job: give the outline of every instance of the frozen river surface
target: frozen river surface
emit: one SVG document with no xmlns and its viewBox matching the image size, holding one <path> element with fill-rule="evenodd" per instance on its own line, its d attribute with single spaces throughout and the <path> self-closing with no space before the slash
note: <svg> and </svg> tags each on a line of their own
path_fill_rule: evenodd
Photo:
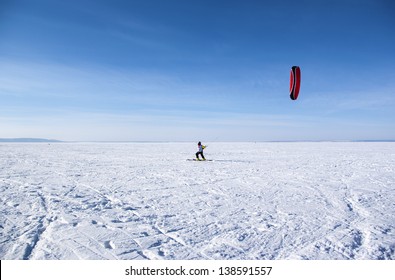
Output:
<svg viewBox="0 0 395 280">
<path fill-rule="evenodd" d="M 0 144 L 0 259 L 176 259 L 180 260 L 203 259 L 395 259 L 395 143 L 324 143 L 211 143 L 205 151 L 206 158 L 214 160 L 203 162 L 188 161 L 196 151 L 196 143 L 52 143 L 28 144 L 16 143 Z"/>
</svg>

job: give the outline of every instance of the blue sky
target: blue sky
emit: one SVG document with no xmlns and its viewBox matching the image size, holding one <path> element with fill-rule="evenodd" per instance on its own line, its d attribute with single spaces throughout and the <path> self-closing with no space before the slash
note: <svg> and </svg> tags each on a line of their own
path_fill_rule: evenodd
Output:
<svg viewBox="0 0 395 280">
<path fill-rule="evenodd" d="M 76 141 L 255 141 L 395 139 L 395 4 L 392 0 L 292 1 L 214 1 L 151 0 L 137 1 L 37 0 L 31 1 L 5 0 L 0 2 L 0 138 L 37 137 Z M 300 65 L 302 72 L 301 92 L 297 101 L 289 99 L 289 72 L 292 65 Z"/>
</svg>

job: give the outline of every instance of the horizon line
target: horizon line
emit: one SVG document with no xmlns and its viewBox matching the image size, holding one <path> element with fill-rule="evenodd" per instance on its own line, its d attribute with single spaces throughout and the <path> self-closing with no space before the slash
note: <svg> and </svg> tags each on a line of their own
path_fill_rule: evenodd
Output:
<svg viewBox="0 0 395 280">
<path fill-rule="evenodd" d="M 192 140 L 189 141 L 185 140 L 181 141 L 173 140 L 114 140 L 63 140 L 40 138 L 26 138 L 0 138 L 0 143 L 184 143 L 197 142 Z M 305 139 L 307 140 L 253 140 L 241 141 L 225 140 L 221 141 L 217 140 L 213 141 L 204 141 L 207 142 L 219 142 L 230 143 L 234 142 L 257 143 L 286 143 L 309 142 L 395 142 L 395 139 L 356 139 L 352 140 L 348 139 L 331 140 L 311 140 Z"/>
</svg>

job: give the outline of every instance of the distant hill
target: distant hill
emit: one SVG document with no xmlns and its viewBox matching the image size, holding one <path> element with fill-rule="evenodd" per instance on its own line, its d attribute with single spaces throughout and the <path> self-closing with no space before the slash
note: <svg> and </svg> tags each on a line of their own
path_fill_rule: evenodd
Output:
<svg viewBox="0 0 395 280">
<path fill-rule="evenodd" d="M 47 142 L 62 142 L 62 141 L 51 139 L 32 138 L 31 138 L 0 138 L 0 142 L 17 142 L 32 143 L 30 142 L 38 143 L 42 142 L 46 143 Z"/>
</svg>

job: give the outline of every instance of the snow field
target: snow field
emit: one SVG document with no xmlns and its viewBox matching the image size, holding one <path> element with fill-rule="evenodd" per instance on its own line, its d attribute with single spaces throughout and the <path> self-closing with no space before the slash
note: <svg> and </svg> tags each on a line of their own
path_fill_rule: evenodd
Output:
<svg viewBox="0 0 395 280">
<path fill-rule="evenodd" d="M 27 144 L 16 143 L 0 144 L 0 259 L 7 259 L 268 259 L 395 259 L 395 143 L 323 143 L 209 143 L 204 156 L 215 161 L 205 162 L 186 161 L 196 153 L 196 143 L 51 143 Z"/>
</svg>

